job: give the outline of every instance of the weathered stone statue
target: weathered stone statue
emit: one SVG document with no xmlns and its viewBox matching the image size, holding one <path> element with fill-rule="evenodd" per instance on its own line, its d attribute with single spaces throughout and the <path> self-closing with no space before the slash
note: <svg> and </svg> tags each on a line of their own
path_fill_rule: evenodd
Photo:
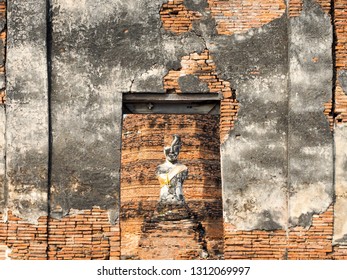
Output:
<svg viewBox="0 0 347 280">
<path fill-rule="evenodd" d="M 158 166 L 156 173 L 161 187 L 160 194 L 160 199 L 159 203 L 166 205 L 182 205 L 185 203 L 182 186 L 184 181 L 187 177 L 188 173 L 188 169 L 185 165 L 178 163 L 177 159 L 182 145 L 181 138 L 177 135 L 173 135 L 173 140 L 170 146 L 164 148 L 164 152 L 166 159 L 165 163 Z"/>
</svg>

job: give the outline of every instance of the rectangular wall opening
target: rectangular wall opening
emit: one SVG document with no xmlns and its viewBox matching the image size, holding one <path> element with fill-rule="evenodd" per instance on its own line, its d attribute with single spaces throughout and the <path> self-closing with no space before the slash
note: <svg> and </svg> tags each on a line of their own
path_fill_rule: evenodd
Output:
<svg viewBox="0 0 347 280">
<path fill-rule="evenodd" d="M 220 159 L 220 121 L 219 114 L 147 114 L 129 114 L 130 110 L 126 108 L 123 118 L 122 143 L 120 227 L 121 227 L 121 259 L 223 259 L 223 225 Z M 185 200 L 195 220 L 184 219 L 179 221 L 165 221 L 153 222 L 153 216 L 159 200 L 160 188 L 159 182 L 156 176 L 156 168 L 166 160 L 163 152 L 164 146 L 170 145 L 174 134 L 180 135 L 182 140 L 182 147 L 178 158 L 179 162 L 188 167 L 188 176 L 183 185 Z M 197 107 L 205 108 L 210 105 L 209 112 L 217 111 L 219 113 L 219 100 L 217 110 L 212 108 L 217 104 L 208 105 L 209 101 L 204 100 Z M 142 104 L 131 107 L 146 109 Z M 192 106 L 186 103 L 182 106 Z"/>
</svg>

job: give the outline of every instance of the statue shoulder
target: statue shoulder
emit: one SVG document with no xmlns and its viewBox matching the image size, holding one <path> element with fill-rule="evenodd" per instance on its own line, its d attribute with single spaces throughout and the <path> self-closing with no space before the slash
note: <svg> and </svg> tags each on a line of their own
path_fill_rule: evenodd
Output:
<svg viewBox="0 0 347 280">
<path fill-rule="evenodd" d="M 156 172 L 158 174 L 163 173 L 167 173 L 169 169 L 167 165 L 166 164 L 162 164 L 158 166 L 157 165 Z"/>
<path fill-rule="evenodd" d="M 188 167 L 186 165 L 179 163 L 176 165 L 180 170 L 184 171 L 182 170 L 188 170 Z"/>
</svg>

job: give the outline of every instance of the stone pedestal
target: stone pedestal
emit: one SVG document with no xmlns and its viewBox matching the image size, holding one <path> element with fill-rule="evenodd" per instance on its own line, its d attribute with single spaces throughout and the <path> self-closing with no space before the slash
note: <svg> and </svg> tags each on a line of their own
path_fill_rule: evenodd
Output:
<svg viewBox="0 0 347 280">
<path fill-rule="evenodd" d="M 206 244 L 204 237 L 205 232 L 202 226 L 192 214 L 186 204 L 180 205 L 164 205 L 158 204 L 157 208 L 151 217 L 147 218 L 143 225 L 141 238 L 139 242 L 139 259 L 160 259 L 167 260 L 171 259 L 175 260 L 182 259 L 201 259 L 208 258 L 208 252 L 205 250 Z"/>
</svg>

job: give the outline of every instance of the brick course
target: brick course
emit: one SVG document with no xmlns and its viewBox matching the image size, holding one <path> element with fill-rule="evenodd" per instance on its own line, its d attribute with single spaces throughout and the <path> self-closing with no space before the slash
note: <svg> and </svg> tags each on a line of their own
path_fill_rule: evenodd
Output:
<svg viewBox="0 0 347 280">
<path fill-rule="evenodd" d="M 238 231 L 230 224 L 224 223 L 225 234 L 224 241 L 225 246 L 224 251 L 224 259 L 279 259 L 300 260 L 333 259 L 347 259 L 346 254 L 347 250 L 346 246 L 332 246 L 333 224 L 333 215 L 334 209 L 332 204 L 324 213 L 313 215 L 312 224 L 309 228 L 297 227 L 289 228 L 288 231 L 284 230 L 264 231 L 260 230 L 246 231 Z"/>
<path fill-rule="evenodd" d="M 290 0 L 289 3 L 288 12 L 290 17 L 292 17 L 299 16 L 302 11 L 303 7 L 303 0 Z M 329 14 L 331 10 L 331 1 L 329 0 L 316 0 L 317 3 L 320 4 L 320 5 L 322 9 L 325 13 Z"/>
<path fill-rule="evenodd" d="M 184 5 L 184 0 L 172 0 L 174 1 L 169 1 L 165 4 L 162 5 L 160 12 L 160 16 L 163 23 L 163 28 L 169 31 L 176 33 L 182 33 L 190 31 L 192 28 L 192 23 L 193 21 L 201 18 L 202 16 L 200 13 L 188 10 Z"/>
<path fill-rule="evenodd" d="M 120 253 L 120 241 L 119 224 L 111 225 L 108 220 L 108 215 L 107 211 L 96 208 L 90 210 L 84 210 L 75 215 L 66 216 L 60 220 L 56 219 L 47 219 L 47 217 L 40 217 L 37 224 L 31 224 L 22 220 L 9 212 L 7 222 L 0 222 L 0 259 L 5 259 L 7 255 L 9 259 L 18 260 L 40 260 L 49 259 L 53 260 L 90 259 L 119 259 Z M 6 250 L 9 250 L 9 254 L 6 254 Z"/>
<path fill-rule="evenodd" d="M 245 32 L 252 28 L 258 28 L 268 23 L 277 18 L 281 17 L 285 12 L 286 6 L 283 0 L 218 0 L 208 0 L 209 8 L 212 16 L 216 21 L 218 34 L 228 35 L 244 33 Z"/>
</svg>

